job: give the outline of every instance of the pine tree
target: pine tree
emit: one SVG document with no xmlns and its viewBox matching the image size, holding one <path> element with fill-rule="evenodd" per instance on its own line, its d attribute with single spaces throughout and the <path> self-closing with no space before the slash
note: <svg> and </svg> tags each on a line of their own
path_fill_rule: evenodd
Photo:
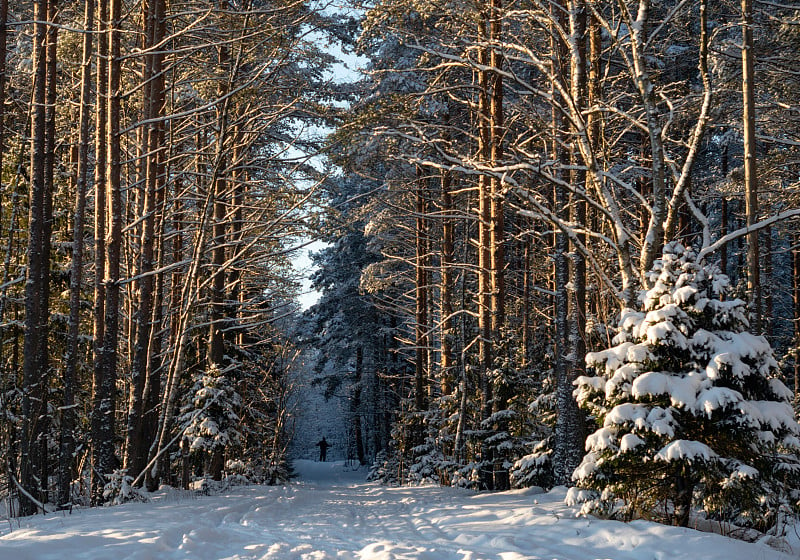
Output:
<svg viewBox="0 0 800 560">
<path fill-rule="evenodd" d="M 781 505 L 798 506 L 797 479 L 800 428 L 790 405 L 792 394 L 776 376 L 779 367 L 765 338 L 749 333 L 745 301 L 723 299 L 730 281 L 717 267 L 696 262 L 696 253 L 675 242 L 668 245 L 650 273 L 651 288 L 640 296 L 642 310 L 624 310 L 612 348 L 587 355 L 587 364 L 596 369 L 596 375 L 579 377 L 575 394 L 581 406 L 596 416 L 599 427 L 586 441 L 587 454 L 573 476 L 580 487 L 595 492 L 585 507 L 625 517 L 651 516 L 686 527 L 692 507 L 700 507 L 711 517 L 759 527 L 771 526 Z M 583 494 L 578 489 L 569 494 L 574 501 Z"/>
<path fill-rule="evenodd" d="M 239 417 L 236 411 L 241 407 L 242 401 L 231 381 L 216 365 L 211 365 L 208 370 L 198 375 L 185 403 L 181 410 L 179 422 L 185 430 L 184 436 L 188 441 L 188 450 L 195 453 L 206 453 L 210 460 L 209 472 L 216 481 L 221 479 L 223 452 L 228 448 L 241 442 L 242 437 L 238 427 Z"/>
</svg>

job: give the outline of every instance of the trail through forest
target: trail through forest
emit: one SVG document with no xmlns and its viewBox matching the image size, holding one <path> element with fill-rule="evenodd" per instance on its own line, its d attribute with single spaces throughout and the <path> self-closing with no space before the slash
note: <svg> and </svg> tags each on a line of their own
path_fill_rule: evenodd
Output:
<svg viewBox="0 0 800 560">
<path fill-rule="evenodd" d="M 262 560 L 389 559 L 453 560 L 591 559 L 644 560 L 693 557 L 708 560 L 781 560 L 797 557 L 776 551 L 762 543 L 750 544 L 716 535 L 640 521 L 628 524 L 575 517 L 573 508 L 563 505 L 563 489 L 537 495 L 531 490 L 486 494 L 441 487 L 389 487 L 363 482 L 364 471 L 353 471 L 343 463 L 296 462 L 300 480 L 285 486 L 249 486 L 235 488 L 223 495 L 198 497 L 174 490 L 162 490 L 147 503 L 131 503 L 111 508 L 95 508 L 15 520 L 0 535 L 0 560 L 82 559 L 87 560 L 257 559 Z M 800 537 L 789 542 L 800 551 Z"/>
</svg>

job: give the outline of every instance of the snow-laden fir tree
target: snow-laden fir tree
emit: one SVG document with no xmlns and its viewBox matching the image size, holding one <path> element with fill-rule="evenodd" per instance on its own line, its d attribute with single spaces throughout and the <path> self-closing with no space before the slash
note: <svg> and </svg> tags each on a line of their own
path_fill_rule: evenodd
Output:
<svg viewBox="0 0 800 560">
<path fill-rule="evenodd" d="M 579 404 L 596 417 L 599 428 L 587 438 L 585 458 L 572 476 L 579 487 L 571 491 L 568 500 L 587 500 L 583 511 L 599 511 L 629 519 L 638 515 L 686 526 L 693 508 L 701 509 L 710 517 L 763 528 L 774 523 L 781 508 L 798 509 L 798 458 L 800 429 L 790 404 L 792 394 L 776 376 L 779 368 L 767 340 L 748 332 L 745 303 L 738 299 L 725 300 L 729 279 L 714 266 L 697 263 L 695 253 L 677 243 L 669 244 L 649 275 L 651 288 L 640 296 L 641 310 L 624 310 L 612 348 L 586 355 L 587 365 L 595 369 L 596 376 L 580 376 L 575 393 Z"/>
<path fill-rule="evenodd" d="M 221 476 L 225 448 L 241 443 L 242 436 L 238 428 L 239 418 L 237 412 L 242 406 L 241 398 L 230 379 L 213 363 L 207 370 L 197 375 L 193 386 L 183 407 L 179 419 L 180 426 L 184 429 L 184 440 L 188 445 L 189 451 L 194 454 L 201 454 L 211 462 L 208 471 L 215 480 L 220 480 Z"/>
</svg>

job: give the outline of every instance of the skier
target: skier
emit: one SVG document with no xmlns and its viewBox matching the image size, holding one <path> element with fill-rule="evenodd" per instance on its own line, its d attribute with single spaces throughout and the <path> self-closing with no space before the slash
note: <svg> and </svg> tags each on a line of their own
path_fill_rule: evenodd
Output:
<svg viewBox="0 0 800 560">
<path fill-rule="evenodd" d="M 323 436 L 322 440 L 316 444 L 320 449 L 319 462 L 326 462 L 327 450 L 330 446 L 330 445 L 326 440 L 324 436 Z"/>
</svg>

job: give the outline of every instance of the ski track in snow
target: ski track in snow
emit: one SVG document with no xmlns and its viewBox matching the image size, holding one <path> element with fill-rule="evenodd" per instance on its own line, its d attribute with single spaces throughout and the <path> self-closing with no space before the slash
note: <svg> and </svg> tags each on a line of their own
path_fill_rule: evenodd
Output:
<svg viewBox="0 0 800 560">
<path fill-rule="evenodd" d="M 761 544 L 749 544 L 715 535 L 639 521 L 628 524 L 575 517 L 574 509 L 563 505 L 564 489 L 540 495 L 528 490 L 489 495 L 442 487 L 393 488 L 363 482 L 363 472 L 348 472 L 342 463 L 299 462 L 300 481 L 283 487 L 253 486 L 236 488 L 223 496 L 196 498 L 182 492 L 160 493 L 151 503 L 76 510 L 71 514 L 54 514 L 23 519 L 20 527 L 5 527 L 0 538 L 0 560 L 162 560 L 185 559 L 208 560 L 350 560 L 489 560 L 576 560 L 599 559 L 630 560 L 671 560 L 691 557 L 706 560 L 780 560 L 799 557 L 781 553 Z"/>
</svg>

